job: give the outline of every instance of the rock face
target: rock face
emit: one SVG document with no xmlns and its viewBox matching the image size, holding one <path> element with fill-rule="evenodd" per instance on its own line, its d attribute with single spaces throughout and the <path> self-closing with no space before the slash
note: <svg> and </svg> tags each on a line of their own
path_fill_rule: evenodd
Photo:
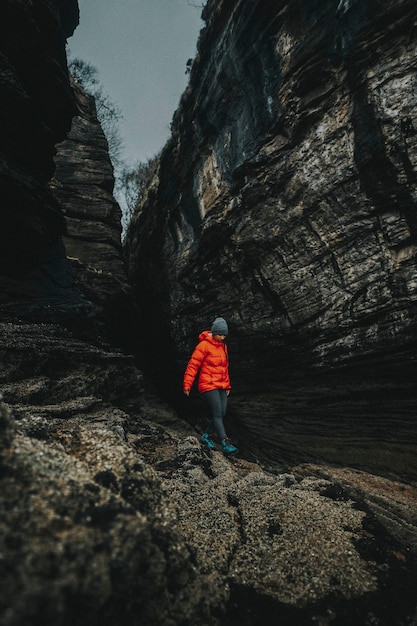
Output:
<svg viewBox="0 0 417 626">
<path fill-rule="evenodd" d="M 6 0 L 1 7 L 0 44 L 1 82 L 0 113 L 1 123 L 0 166 L 1 204 L 0 225 L 0 250 L 1 304 L 10 302 L 13 297 L 22 301 L 35 289 L 34 283 L 42 283 L 44 293 L 53 281 L 59 281 L 61 286 L 68 284 L 67 265 L 60 237 L 65 232 L 65 222 L 48 185 L 54 166 L 55 143 L 64 139 L 70 127 L 72 117 L 76 111 L 74 94 L 69 83 L 65 52 L 65 40 L 73 31 L 78 23 L 78 3 L 74 0 L 45 0 L 35 3 L 27 1 L 17 2 Z M 16 24 L 24 24 L 24 28 L 16 29 Z M 42 292 L 40 284 L 37 289 Z"/>
<path fill-rule="evenodd" d="M 171 379 L 179 389 L 182 371 L 200 332 L 219 314 L 229 319 L 231 372 L 234 391 L 230 405 L 235 435 L 260 458 L 264 454 L 277 460 L 324 459 L 414 478 L 417 474 L 415 438 L 417 305 L 416 218 L 417 105 L 415 68 L 417 7 L 413 1 L 280 2 L 209 1 L 204 11 L 206 26 L 202 32 L 187 89 L 174 116 L 172 136 L 163 153 L 158 174 L 131 225 L 127 243 L 129 275 L 141 298 L 143 325 L 158 320 L 159 346 L 153 337 L 154 370 L 166 386 Z"/>
<path fill-rule="evenodd" d="M 99 271 L 108 273 L 126 283 L 121 252 L 121 209 L 113 197 L 114 177 L 106 138 L 98 120 L 94 98 L 86 93 L 79 85 L 73 84 L 79 114 L 74 117 L 71 129 L 66 140 L 60 144 L 55 158 L 56 168 L 52 185 L 53 190 L 63 209 L 68 233 L 63 238 L 68 258 L 75 258 L 81 262 L 92 266 Z"/>
<path fill-rule="evenodd" d="M 126 316 L 131 316 L 131 301 L 121 258 L 120 223 L 120 209 L 111 194 L 114 182 L 106 141 L 96 117 L 94 103 L 69 81 L 65 49 L 66 38 L 71 35 L 78 23 L 78 2 L 45 0 L 34 5 L 30 2 L 5 2 L 1 9 L 1 146 L 0 184 L 2 201 L 0 219 L 0 319 L 13 322 L 17 318 L 29 321 L 58 322 L 90 339 L 99 338 L 125 343 Z M 80 216 L 84 221 L 81 236 L 79 222 Z M 125 319 L 124 326 L 116 321 L 117 317 Z M 50 180 L 55 171 L 55 178 L 51 186 Z"/>
<path fill-rule="evenodd" d="M 79 85 L 72 83 L 76 98 L 78 113 L 74 118 L 67 139 L 58 145 L 55 160 L 56 167 L 51 187 L 65 217 L 66 233 L 63 237 L 66 253 L 71 262 L 75 285 L 89 303 L 97 304 L 96 319 L 101 318 L 107 337 L 118 345 L 127 345 L 128 338 L 124 335 L 132 321 L 132 301 L 122 258 L 121 231 L 121 210 L 113 195 L 114 177 L 106 138 L 98 120 L 94 98 L 86 93 Z"/>
</svg>

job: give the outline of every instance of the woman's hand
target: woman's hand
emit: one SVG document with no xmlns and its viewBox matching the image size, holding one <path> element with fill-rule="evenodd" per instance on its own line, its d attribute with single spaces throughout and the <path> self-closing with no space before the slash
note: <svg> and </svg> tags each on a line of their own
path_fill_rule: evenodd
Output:
<svg viewBox="0 0 417 626">
<path fill-rule="evenodd" d="M 230 389 L 226 389 L 226 395 L 229 396 L 230 394 Z"/>
<path fill-rule="evenodd" d="M 190 390 L 184 390 L 184 394 L 188 397 L 190 394 Z"/>
</svg>

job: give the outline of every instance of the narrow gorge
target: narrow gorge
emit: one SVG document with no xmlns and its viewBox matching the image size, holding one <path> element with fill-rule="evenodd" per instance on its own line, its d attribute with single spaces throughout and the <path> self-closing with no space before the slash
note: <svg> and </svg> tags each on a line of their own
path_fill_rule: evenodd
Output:
<svg viewBox="0 0 417 626">
<path fill-rule="evenodd" d="M 417 197 L 417 9 L 413 0 L 343 0 L 339 2 L 208 0 L 188 86 L 173 117 L 171 135 L 121 244 L 121 210 L 113 195 L 114 177 L 106 140 L 97 118 L 94 100 L 69 76 L 65 46 L 81 19 L 77 0 L 7 0 L 0 6 L 0 359 L 0 621 L 3 626 L 136 626 L 310 626 L 410 626 L 417 624 L 417 474 L 416 401 L 417 241 L 414 229 Z M 199 334 L 219 314 L 228 319 L 232 389 L 228 419 L 241 453 L 232 459 L 202 447 L 199 440 L 205 414 L 196 390 L 188 399 L 181 394 L 181 375 Z"/>
</svg>

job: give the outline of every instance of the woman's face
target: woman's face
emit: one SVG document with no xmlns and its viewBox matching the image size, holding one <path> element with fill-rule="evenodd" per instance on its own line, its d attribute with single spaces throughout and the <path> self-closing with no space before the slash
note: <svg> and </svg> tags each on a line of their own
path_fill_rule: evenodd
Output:
<svg viewBox="0 0 417 626">
<path fill-rule="evenodd" d="M 213 337 L 216 341 L 220 342 L 224 342 L 225 338 L 226 340 L 227 335 L 222 335 L 217 334 L 213 335 Z"/>
</svg>

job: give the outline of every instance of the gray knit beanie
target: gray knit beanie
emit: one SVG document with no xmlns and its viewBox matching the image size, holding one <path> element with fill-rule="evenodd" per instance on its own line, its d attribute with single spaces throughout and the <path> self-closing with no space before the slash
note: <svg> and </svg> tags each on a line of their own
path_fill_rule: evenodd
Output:
<svg viewBox="0 0 417 626">
<path fill-rule="evenodd" d="M 220 317 L 216 317 L 212 325 L 211 332 L 212 330 L 212 335 L 228 335 L 228 327 L 227 323 L 224 318 Z"/>
</svg>

